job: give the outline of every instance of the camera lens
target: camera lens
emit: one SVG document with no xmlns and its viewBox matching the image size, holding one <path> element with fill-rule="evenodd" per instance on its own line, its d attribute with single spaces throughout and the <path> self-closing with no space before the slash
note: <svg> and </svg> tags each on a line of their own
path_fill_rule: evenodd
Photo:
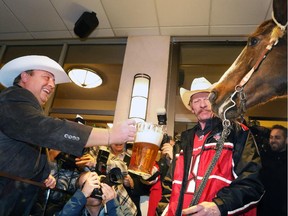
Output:
<svg viewBox="0 0 288 216">
<path fill-rule="evenodd" d="M 102 188 L 94 188 L 94 189 L 91 194 L 90 197 L 93 198 L 101 199 L 102 201 L 102 197 L 103 193 L 101 189 Z"/>
<path fill-rule="evenodd" d="M 113 168 L 112 168 L 108 174 L 109 181 L 114 185 L 124 184 L 123 183 L 124 180 L 123 175 L 121 169 L 117 167 Z"/>
</svg>

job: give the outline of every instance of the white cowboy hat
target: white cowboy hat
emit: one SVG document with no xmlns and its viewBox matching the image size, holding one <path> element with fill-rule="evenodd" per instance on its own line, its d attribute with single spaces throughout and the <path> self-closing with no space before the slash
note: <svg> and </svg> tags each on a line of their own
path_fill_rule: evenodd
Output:
<svg viewBox="0 0 288 216">
<path fill-rule="evenodd" d="M 197 93 L 202 92 L 206 92 L 210 93 L 212 86 L 212 85 L 208 80 L 203 77 L 199 77 L 201 78 L 195 78 L 192 82 L 191 86 L 190 91 L 185 89 L 185 88 L 180 87 L 180 95 L 183 103 L 187 109 L 191 111 L 191 107 L 189 105 L 190 100 L 191 96 Z"/>
<path fill-rule="evenodd" d="M 55 61 L 46 56 L 34 55 L 29 55 L 27 56 L 19 57 L 10 61 L 3 66 L 0 71 L 0 82 L 1 82 L 3 86 L 7 87 L 12 86 L 15 78 L 20 74 L 25 71 L 30 70 L 40 70 L 47 71 L 53 74 L 55 78 L 55 84 L 71 82 L 68 76 L 62 67 Z"/>
</svg>

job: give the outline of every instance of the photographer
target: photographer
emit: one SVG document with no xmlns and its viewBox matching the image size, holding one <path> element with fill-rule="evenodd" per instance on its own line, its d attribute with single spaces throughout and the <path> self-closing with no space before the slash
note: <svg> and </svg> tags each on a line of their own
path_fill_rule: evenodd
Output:
<svg viewBox="0 0 288 216">
<path fill-rule="evenodd" d="M 93 147 L 89 148 L 86 148 L 83 156 L 79 158 L 75 158 L 75 156 L 71 155 L 52 149 L 48 151 L 49 159 L 51 167 L 51 173 L 56 180 L 56 188 L 61 190 L 51 190 L 47 201 L 47 190 L 41 190 L 38 197 L 37 201 L 31 210 L 30 215 L 34 216 L 41 215 L 45 210 L 45 215 L 50 216 L 54 215 L 54 213 L 60 211 L 73 194 L 76 192 L 76 181 L 79 177 L 80 173 L 84 171 L 84 167 L 93 168 L 95 165 L 95 160 L 97 153 L 97 147 Z"/>
<path fill-rule="evenodd" d="M 100 215 L 111 215 L 115 216 L 115 215 L 119 216 L 123 215 L 121 211 L 117 200 L 115 199 L 117 195 L 114 188 L 104 183 L 100 183 L 99 177 L 97 173 L 89 171 L 81 173 L 78 179 L 77 185 L 79 188 L 74 194 L 64 207 L 61 212 L 58 213 L 57 216 L 69 216 L 73 215 L 77 216 L 86 215 L 96 216 Z M 103 194 L 102 198 L 96 198 L 92 196 L 94 189 L 100 189 L 100 187 Z"/>
<path fill-rule="evenodd" d="M 125 187 L 124 187 L 127 182 L 127 180 L 129 177 L 128 173 L 127 164 L 129 164 L 130 157 L 128 155 L 124 150 L 125 145 L 123 144 L 117 144 L 119 145 L 112 144 L 107 148 L 103 146 L 101 146 L 98 152 L 96 165 L 95 170 L 98 174 L 102 175 L 104 174 L 105 175 L 111 172 L 111 170 L 115 168 L 115 167 L 120 168 L 122 174 L 121 178 L 122 177 L 124 182 L 115 186 L 115 190 L 117 191 L 117 198 L 121 207 L 121 211 L 126 215 L 132 216 L 136 216 L 137 214 L 137 208 L 131 197 L 129 195 Z"/>
</svg>

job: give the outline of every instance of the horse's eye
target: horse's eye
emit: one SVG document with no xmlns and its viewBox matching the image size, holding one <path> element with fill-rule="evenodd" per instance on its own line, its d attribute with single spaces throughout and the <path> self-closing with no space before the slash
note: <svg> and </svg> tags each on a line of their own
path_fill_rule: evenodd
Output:
<svg viewBox="0 0 288 216">
<path fill-rule="evenodd" d="M 255 37 L 251 37 L 253 38 L 249 38 L 248 41 L 247 45 L 250 46 L 255 46 L 257 43 L 258 45 L 259 39 Z"/>
</svg>

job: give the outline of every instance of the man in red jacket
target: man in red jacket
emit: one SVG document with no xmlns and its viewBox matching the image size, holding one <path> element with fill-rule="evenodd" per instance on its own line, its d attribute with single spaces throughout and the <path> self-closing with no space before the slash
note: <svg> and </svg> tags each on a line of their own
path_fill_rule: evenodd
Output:
<svg viewBox="0 0 288 216">
<path fill-rule="evenodd" d="M 172 191 L 169 204 L 163 215 L 171 216 L 193 214 L 193 216 L 207 215 L 211 216 L 230 215 L 256 215 L 255 205 L 260 199 L 263 194 L 263 186 L 259 179 L 259 171 L 261 167 L 261 162 L 257 148 L 251 133 L 246 126 L 233 122 L 231 124 L 230 133 L 223 143 L 223 149 L 212 172 L 208 176 L 208 180 L 200 196 L 199 200 L 196 204 L 192 204 L 193 197 L 197 195 L 198 188 L 215 154 L 218 141 L 223 130 L 222 121 L 213 115 L 208 97 L 210 89 L 212 85 L 209 81 L 202 77 L 193 80 L 190 91 L 185 89 L 181 88 L 180 92 L 182 100 L 186 108 L 192 112 L 199 121 L 196 126 L 182 133 L 180 142 L 181 150 L 174 159 L 174 175 L 172 183 Z"/>
</svg>

